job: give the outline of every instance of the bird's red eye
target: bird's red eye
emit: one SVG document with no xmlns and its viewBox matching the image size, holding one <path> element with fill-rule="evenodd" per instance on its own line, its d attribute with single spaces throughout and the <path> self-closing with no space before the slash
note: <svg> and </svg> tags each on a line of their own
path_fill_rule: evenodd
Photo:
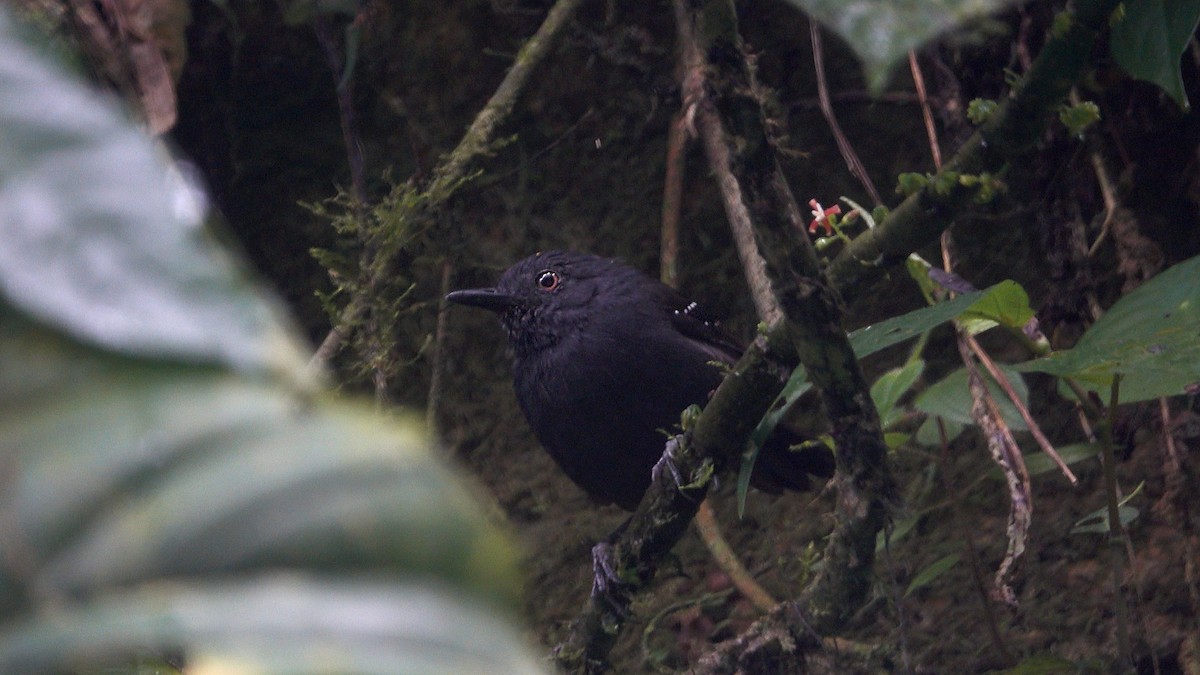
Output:
<svg viewBox="0 0 1200 675">
<path fill-rule="evenodd" d="M 540 289 L 544 291 L 554 291 L 559 285 L 561 280 L 559 275 L 555 272 L 551 270 L 544 270 L 538 274 L 536 282 Z"/>
</svg>

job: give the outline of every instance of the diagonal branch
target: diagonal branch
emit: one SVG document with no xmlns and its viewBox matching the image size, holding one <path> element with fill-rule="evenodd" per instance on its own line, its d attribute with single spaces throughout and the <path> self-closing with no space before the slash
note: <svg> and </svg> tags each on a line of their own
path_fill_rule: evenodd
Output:
<svg viewBox="0 0 1200 675">
<path fill-rule="evenodd" d="M 794 236 L 801 214 L 785 184 L 767 135 L 756 87 L 738 41 L 732 4 L 725 0 L 712 0 L 704 10 L 718 12 L 732 31 L 722 41 L 710 43 L 705 60 L 698 40 L 697 15 L 677 0 L 675 6 L 681 49 L 685 51 L 684 98 L 688 117 L 699 132 L 731 222 L 761 310 L 788 319 L 772 321 L 722 383 L 699 418 L 669 444 L 644 500 L 617 540 L 599 545 L 592 551 L 598 577 L 587 605 L 555 653 L 560 667 L 573 672 L 600 672 L 628 614 L 632 597 L 652 579 L 662 556 L 679 540 L 707 490 L 710 478 L 738 456 L 758 420 L 768 410 L 800 355 L 824 394 L 838 448 L 838 522 L 826 552 L 826 564 L 812 587 L 801 599 L 784 603 L 772 616 L 782 617 L 783 629 L 773 628 L 780 641 L 797 641 L 810 632 L 834 633 L 862 603 L 870 584 L 876 533 L 883 527 L 894 493 L 878 418 L 840 320 L 836 293 L 830 289 L 807 238 Z"/>
<path fill-rule="evenodd" d="M 1108 18 L 1120 0 L 1079 0 L 1053 23 L 1057 27 L 1027 73 L 1011 94 L 937 175 L 947 179 L 951 173 L 972 174 L 998 170 L 1005 162 L 1027 150 L 1036 143 L 1046 116 L 1064 99 L 1087 65 L 1096 39 L 1107 26 Z M 904 260 L 909 253 L 931 242 L 951 223 L 958 212 L 970 204 L 973 192 L 954 181 L 934 179 L 923 189 L 904 200 L 879 226 L 860 235 L 830 263 L 828 271 L 831 283 L 848 296 L 865 287 L 865 282 L 883 273 L 887 267 Z M 944 194 L 939 194 L 935 186 L 956 185 Z"/>
<path fill-rule="evenodd" d="M 583 0 L 558 0 L 550 10 L 538 30 L 526 41 L 513 64 L 487 103 L 480 111 L 453 151 L 442 159 L 432 172 L 432 178 L 423 191 L 424 199 L 406 200 L 405 196 L 412 188 L 408 185 L 398 186 L 384 201 L 417 203 L 422 211 L 430 212 L 451 199 L 468 180 L 470 166 L 494 146 L 496 129 L 508 118 L 531 75 L 550 52 Z M 394 255 L 381 254 L 361 266 L 366 278 L 342 311 L 336 324 L 325 337 L 310 364 L 310 368 L 319 369 L 337 352 L 343 342 L 354 330 L 373 302 L 376 289 L 392 268 Z"/>
</svg>

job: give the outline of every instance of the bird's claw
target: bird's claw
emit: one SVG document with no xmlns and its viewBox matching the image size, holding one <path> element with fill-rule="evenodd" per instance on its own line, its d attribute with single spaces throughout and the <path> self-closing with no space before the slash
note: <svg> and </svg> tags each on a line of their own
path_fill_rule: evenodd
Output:
<svg viewBox="0 0 1200 675">
<path fill-rule="evenodd" d="M 622 599 L 625 595 L 624 588 L 625 584 L 621 579 L 618 573 L 616 564 L 613 558 L 613 546 L 607 541 L 603 541 L 592 547 L 593 577 L 592 597 L 602 600 L 616 613 L 623 618 L 628 618 L 629 613 Z"/>
<path fill-rule="evenodd" d="M 652 468 L 652 481 L 657 482 L 664 468 L 669 471 L 677 489 L 681 489 L 685 484 L 683 477 L 674 461 L 674 455 L 678 448 L 679 444 L 679 436 L 673 436 L 667 441 L 663 455 L 660 458 Z"/>
</svg>

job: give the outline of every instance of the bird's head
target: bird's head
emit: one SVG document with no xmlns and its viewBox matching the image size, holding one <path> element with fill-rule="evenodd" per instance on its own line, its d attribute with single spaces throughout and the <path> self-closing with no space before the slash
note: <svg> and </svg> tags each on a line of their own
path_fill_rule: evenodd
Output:
<svg viewBox="0 0 1200 675">
<path fill-rule="evenodd" d="M 617 261 L 590 255 L 564 251 L 551 251 L 537 253 L 518 262 L 504 272 L 495 287 L 454 291 L 445 298 L 450 302 L 484 308 L 497 313 L 507 331 L 510 343 L 519 358 L 552 346 L 568 336 L 581 330 L 591 322 L 601 308 L 626 295 L 626 291 L 643 282 L 640 274 Z"/>
</svg>

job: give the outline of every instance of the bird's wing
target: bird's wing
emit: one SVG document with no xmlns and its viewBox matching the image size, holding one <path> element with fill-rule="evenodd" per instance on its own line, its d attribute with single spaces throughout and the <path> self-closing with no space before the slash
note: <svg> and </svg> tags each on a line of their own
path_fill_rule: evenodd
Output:
<svg viewBox="0 0 1200 675">
<path fill-rule="evenodd" d="M 710 356 L 712 360 L 732 363 L 741 357 L 743 349 L 739 343 L 726 333 L 715 319 L 706 313 L 698 303 L 688 300 L 676 291 L 664 284 L 658 287 L 658 301 L 669 314 L 672 326 L 699 349 Z"/>
</svg>

